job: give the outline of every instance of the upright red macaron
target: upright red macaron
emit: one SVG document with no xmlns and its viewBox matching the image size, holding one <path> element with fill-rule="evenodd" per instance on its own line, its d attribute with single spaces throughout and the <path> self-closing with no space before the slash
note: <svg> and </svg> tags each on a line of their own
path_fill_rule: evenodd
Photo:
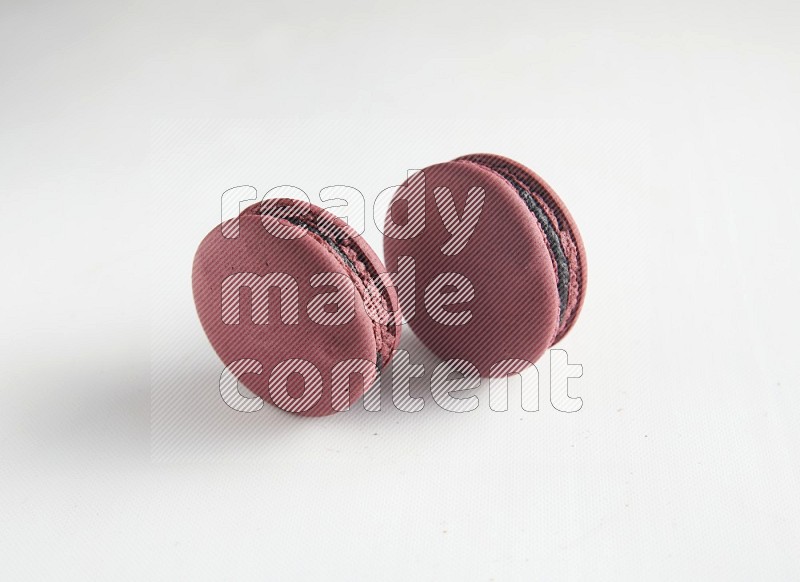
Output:
<svg viewBox="0 0 800 582">
<path fill-rule="evenodd" d="M 202 326 L 223 363 L 244 385 L 261 398 L 285 410 L 308 416 L 319 416 L 348 408 L 373 384 L 382 367 L 388 363 L 400 338 L 399 307 L 394 289 L 383 280 L 386 271 L 375 253 L 352 228 L 329 212 L 305 202 L 283 199 L 271 200 L 247 208 L 233 221 L 228 221 L 213 229 L 200 244 L 193 263 L 192 284 L 195 303 Z"/>
<path fill-rule="evenodd" d="M 572 328 L 584 302 L 587 275 L 585 250 L 577 226 L 561 199 L 538 175 L 518 162 L 492 154 L 473 154 L 428 167 L 410 176 L 394 195 L 386 219 L 384 239 L 386 266 L 392 271 L 410 269 L 409 261 L 413 261 L 415 291 L 400 299 L 406 318 L 417 337 L 440 358 L 467 360 L 484 376 L 500 376 L 521 370 L 534 363 Z"/>
</svg>

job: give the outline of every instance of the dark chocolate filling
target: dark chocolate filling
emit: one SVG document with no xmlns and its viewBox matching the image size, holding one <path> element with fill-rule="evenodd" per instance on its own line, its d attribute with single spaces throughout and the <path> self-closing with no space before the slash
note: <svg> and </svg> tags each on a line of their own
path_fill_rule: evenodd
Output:
<svg viewBox="0 0 800 582">
<path fill-rule="evenodd" d="M 513 186 L 529 210 L 535 217 L 539 223 L 544 233 L 556 263 L 557 285 L 560 305 L 559 322 L 562 320 L 568 304 L 569 282 L 570 273 L 568 260 L 562 246 L 558 231 L 545 212 L 537 202 L 528 189 L 518 180 L 504 170 L 492 167 L 482 163 L 472 161 L 496 173 Z"/>
<path fill-rule="evenodd" d="M 314 224 L 310 224 L 297 217 L 288 217 L 278 216 L 278 218 L 300 227 L 317 236 L 334 252 L 355 275 L 357 279 L 363 281 L 363 277 L 351 259 L 342 250 L 335 237 L 329 234 L 324 232 Z M 370 261 L 360 253 L 356 247 L 355 249 L 361 262 L 368 271 L 372 282 L 383 295 L 388 305 L 390 305 L 390 301 L 386 293 L 385 287 L 379 275 L 372 266 Z M 383 360 L 382 355 L 379 350 L 376 354 L 376 369 L 380 372 L 383 367 Z M 329 230 L 335 232 L 339 239 L 344 239 L 347 235 L 331 224 Z M 391 323 L 386 326 L 390 333 L 394 326 Z"/>
</svg>

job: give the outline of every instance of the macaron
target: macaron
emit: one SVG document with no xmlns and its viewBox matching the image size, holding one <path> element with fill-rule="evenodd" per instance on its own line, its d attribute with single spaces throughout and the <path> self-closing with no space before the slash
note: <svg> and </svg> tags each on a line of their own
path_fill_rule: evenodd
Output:
<svg viewBox="0 0 800 582">
<path fill-rule="evenodd" d="M 536 362 L 548 348 L 560 341 L 574 326 L 583 305 L 587 283 L 586 253 L 577 226 L 563 202 L 541 177 L 517 161 L 493 154 L 471 154 L 428 167 L 411 175 L 395 192 L 388 209 L 384 231 L 384 246 L 386 265 L 392 272 L 400 265 L 408 271 L 413 263 L 414 292 L 400 295 L 404 315 L 415 335 L 440 358 L 464 360 L 474 365 L 483 376 L 497 377 L 520 371 Z"/>
<path fill-rule="evenodd" d="M 368 244 L 345 222 L 325 210 L 300 200 L 272 199 L 246 208 L 239 216 L 216 227 L 202 240 L 195 254 L 192 273 L 192 288 L 198 316 L 208 339 L 228 370 L 256 396 L 286 411 L 306 416 L 321 416 L 349 408 L 372 385 L 393 354 L 400 337 L 400 312 L 396 293 L 388 281 L 385 268 Z"/>
</svg>

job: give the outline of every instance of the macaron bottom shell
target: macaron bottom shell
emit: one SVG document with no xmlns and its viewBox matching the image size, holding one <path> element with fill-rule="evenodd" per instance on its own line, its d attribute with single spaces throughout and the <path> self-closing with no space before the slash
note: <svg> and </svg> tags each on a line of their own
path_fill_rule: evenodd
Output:
<svg viewBox="0 0 800 582">
<path fill-rule="evenodd" d="M 536 173 L 520 163 L 508 158 L 494 154 L 468 154 L 455 159 L 454 162 L 463 161 L 476 163 L 501 175 L 516 188 L 528 207 L 533 212 L 550 243 L 552 259 L 556 268 L 560 293 L 561 311 L 559 330 L 553 343 L 557 343 L 567 334 L 574 324 L 583 306 L 587 283 L 586 253 L 583 241 L 574 219 L 564 203 L 551 187 Z"/>
<path fill-rule="evenodd" d="M 379 367 L 386 364 L 399 340 L 400 326 L 394 326 L 391 335 L 376 334 L 376 327 L 387 327 L 382 323 L 376 323 L 358 283 L 359 279 L 343 259 L 316 235 L 286 220 L 265 216 L 251 206 L 238 217 L 238 235 L 226 238 L 227 223 L 213 229 L 199 245 L 193 264 L 192 287 L 198 316 L 211 344 L 221 359 L 220 372 L 227 366 L 232 373 L 237 365 L 246 372 L 237 379 L 262 400 L 285 410 L 305 416 L 322 416 L 346 409 L 358 400 L 377 378 Z M 312 211 L 342 230 L 351 246 L 352 255 L 370 263 L 370 270 L 384 272 L 382 264 L 346 224 L 326 212 L 309 205 Z M 324 307 L 320 307 L 320 296 L 335 292 L 341 288 L 352 303 L 352 318 L 322 325 Z M 351 365 L 356 372 L 346 378 L 347 390 L 335 382 L 338 373 Z M 265 225 L 294 232 L 296 238 L 282 238 L 269 232 Z M 388 308 L 400 315 L 393 290 L 387 290 Z M 265 292 L 259 285 L 262 281 L 280 282 Z M 338 283 L 332 286 L 319 276 L 331 277 Z M 244 368 L 240 362 L 252 362 Z"/>
</svg>

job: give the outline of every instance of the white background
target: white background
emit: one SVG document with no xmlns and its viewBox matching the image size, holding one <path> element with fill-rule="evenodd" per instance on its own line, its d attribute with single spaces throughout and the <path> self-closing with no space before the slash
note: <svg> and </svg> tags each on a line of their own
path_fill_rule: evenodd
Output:
<svg viewBox="0 0 800 582">
<path fill-rule="evenodd" d="M 5 3 L 0 14 L 0 185 L 0 238 L 6 275 L 0 294 L 2 405 L 0 409 L 0 577 L 7 579 L 74 578 L 319 580 L 800 579 L 800 479 L 797 268 L 800 47 L 796 4 L 772 2 L 589 2 L 445 4 L 411 3 L 135 3 Z M 370 211 L 378 191 L 401 182 L 408 170 L 480 150 L 505 154 L 534 168 L 559 192 L 578 221 L 589 255 L 589 288 L 584 310 L 572 333 L 559 345 L 584 372 L 569 388 L 584 404 L 576 414 L 559 413 L 548 403 L 547 360 L 540 363 L 542 390 L 539 412 L 488 410 L 486 386 L 478 390 L 480 409 L 466 415 L 443 412 L 429 398 L 421 413 L 351 411 L 323 419 L 299 419 L 267 409 L 246 417 L 224 408 L 215 390 L 220 367 L 194 315 L 189 278 L 194 247 L 219 219 L 219 197 L 226 188 L 249 183 L 261 194 L 275 185 L 294 184 L 314 197 L 321 187 L 342 183 L 363 191 Z M 431 366 L 437 362 L 407 334 L 403 346 Z M 181 398 L 167 417 L 158 397 L 171 390 Z M 366 238 L 380 251 L 380 235 L 369 218 Z"/>
</svg>

